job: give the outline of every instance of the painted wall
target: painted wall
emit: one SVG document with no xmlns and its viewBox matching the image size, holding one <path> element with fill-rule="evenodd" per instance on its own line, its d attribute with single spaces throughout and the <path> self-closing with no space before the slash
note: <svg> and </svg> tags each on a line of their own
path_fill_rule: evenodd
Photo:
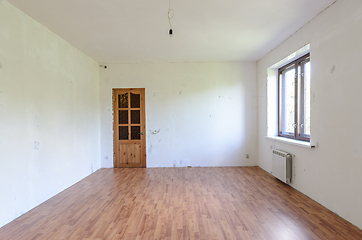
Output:
<svg viewBox="0 0 362 240">
<path fill-rule="evenodd" d="M 361 79 L 362 53 L 362 0 L 339 0 L 338 1 L 260 60 L 257 64 L 258 77 L 258 112 L 259 126 L 258 146 L 259 166 L 271 173 L 272 167 L 272 155 L 271 148 L 283 149 L 297 156 L 293 159 L 293 173 L 292 186 L 359 227 L 362 228 L 362 173 L 362 136 L 361 132 L 362 112 L 361 104 L 362 100 L 362 83 Z M 312 68 L 311 77 L 312 84 L 311 115 L 311 141 L 317 145 L 314 150 L 266 139 L 267 131 L 267 68 L 302 47 L 309 43 L 311 44 L 311 64 Z"/>
<path fill-rule="evenodd" d="M 256 165 L 257 154 L 256 81 L 256 63 L 160 63 L 138 64 L 113 64 L 101 70 L 101 143 L 102 167 L 113 167 L 112 98 L 112 88 L 145 88 L 146 116 L 146 135 L 147 167 L 154 167 L 217 166 L 237 166 Z M 160 133 L 152 134 L 156 130 Z M 247 153 L 250 157 L 246 158 Z"/>
<path fill-rule="evenodd" d="M 0 1 L 0 178 L 0 227 L 85 177 L 100 167 L 100 125 L 99 102 L 99 67 L 97 63 L 32 19 L 6 1 Z"/>
</svg>

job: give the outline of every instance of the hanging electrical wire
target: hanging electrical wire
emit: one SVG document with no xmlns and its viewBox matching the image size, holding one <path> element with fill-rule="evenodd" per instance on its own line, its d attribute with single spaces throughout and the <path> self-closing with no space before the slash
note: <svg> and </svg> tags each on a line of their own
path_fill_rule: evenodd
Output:
<svg viewBox="0 0 362 240">
<path fill-rule="evenodd" d="M 169 36 L 171 40 L 173 33 L 172 27 L 171 20 L 172 19 L 174 15 L 174 11 L 175 10 L 171 9 L 171 0 L 169 0 L 169 4 L 168 17 L 170 27 L 169 32 Z"/>
</svg>

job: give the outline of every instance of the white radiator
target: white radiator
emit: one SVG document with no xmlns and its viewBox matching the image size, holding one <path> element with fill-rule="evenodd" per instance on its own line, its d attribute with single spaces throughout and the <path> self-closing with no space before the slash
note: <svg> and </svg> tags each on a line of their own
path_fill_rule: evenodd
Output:
<svg viewBox="0 0 362 240">
<path fill-rule="evenodd" d="M 289 183 L 291 182 L 292 172 L 292 156 L 290 153 L 280 150 L 273 149 L 273 162 L 272 175 L 279 179 L 285 183 Z"/>
</svg>

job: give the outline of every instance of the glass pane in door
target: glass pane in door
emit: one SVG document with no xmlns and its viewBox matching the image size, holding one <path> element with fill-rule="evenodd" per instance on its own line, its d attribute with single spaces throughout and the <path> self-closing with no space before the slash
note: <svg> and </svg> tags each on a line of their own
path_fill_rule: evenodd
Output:
<svg viewBox="0 0 362 240">
<path fill-rule="evenodd" d="M 126 94 L 119 94 L 118 97 L 118 107 L 121 108 L 128 108 L 128 93 L 124 93 Z"/>
<path fill-rule="evenodd" d="M 119 110 L 119 124 L 128 124 L 128 110 Z"/>
<path fill-rule="evenodd" d="M 131 140 L 138 140 L 142 139 L 140 137 L 140 126 L 131 126 Z"/>
<path fill-rule="evenodd" d="M 131 124 L 140 124 L 140 110 L 131 110 Z"/>
<path fill-rule="evenodd" d="M 135 94 L 131 93 L 131 108 L 140 108 L 140 94 Z"/>
<path fill-rule="evenodd" d="M 129 135 L 128 130 L 128 126 L 119 126 L 119 140 L 128 140 L 128 133 Z"/>
</svg>

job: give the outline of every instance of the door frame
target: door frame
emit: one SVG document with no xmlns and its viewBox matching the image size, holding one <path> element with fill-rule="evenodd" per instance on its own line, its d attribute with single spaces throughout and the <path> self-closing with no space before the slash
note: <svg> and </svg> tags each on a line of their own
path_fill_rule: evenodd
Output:
<svg viewBox="0 0 362 240">
<path fill-rule="evenodd" d="M 137 167 L 146 168 L 146 138 L 145 103 L 145 88 L 112 88 L 112 103 L 113 125 L 113 168 L 131 167 Z M 141 111 L 140 109 L 141 132 L 141 145 L 141 159 L 140 164 L 119 164 L 123 166 L 117 166 L 117 153 L 119 146 L 119 139 L 117 139 L 118 134 L 117 133 L 118 129 L 117 128 L 118 113 L 117 96 L 116 91 L 120 90 L 128 91 L 132 92 L 132 90 L 136 90 L 141 92 L 140 97 Z M 131 141 L 133 140 L 128 140 Z"/>
</svg>

